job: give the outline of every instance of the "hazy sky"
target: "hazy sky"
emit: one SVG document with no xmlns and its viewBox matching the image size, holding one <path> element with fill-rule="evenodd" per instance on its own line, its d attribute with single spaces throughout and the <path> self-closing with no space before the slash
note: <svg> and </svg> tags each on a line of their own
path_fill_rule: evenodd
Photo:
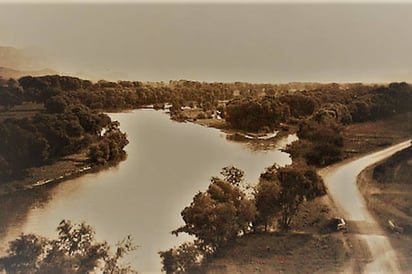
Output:
<svg viewBox="0 0 412 274">
<path fill-rule="evenodd" d="M 383 4 L 373 3 L 302 3 L 315 1 L 306 0 L 293 3 L 239 3 L 213 4 L 188 2 L 147 4 L 137 3 L 109 4 L 100 3 L 76 4 L 59 4 L 55 2 L 40 4 L 6 4 L 4 0 L 0 3 L 0 45 L 34 49 L 47 56 L 49 66 L 59 71 L 91 78 L 145 80 L 189 79 L 211 81 L 241 81 L 264 82 L 312 81 L 331 82 L 376 82 L 401 80 L 412 81 L 412 3 Z"/>
</svg>

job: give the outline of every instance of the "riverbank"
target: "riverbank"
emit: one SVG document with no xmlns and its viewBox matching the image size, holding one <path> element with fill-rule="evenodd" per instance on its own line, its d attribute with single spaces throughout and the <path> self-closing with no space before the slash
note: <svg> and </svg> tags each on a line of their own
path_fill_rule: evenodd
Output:
<svg viewBox="0 0 412 274">
<path fill-rule="evenodd" d="M 99 169 L 91 166 L 87 161 L 87 157 L 86 152 L 79 153 L 64 157 L 53 163 L 39 167 L 35 167 L 28 169 L 27 174 L 24 178 L 3 183 L 0 184 L 0 196 L 9 194 L 18 191 L 28 190 L 39 187 L 56 183 L 73 178 L 77 177 L 89 172 L 95 172 Z"/>
<path fill-rule="evenodd" d="M 84 175 L 84 174 L 98 172 L 107 167 L 115 165 L 117 162 L 105 166 L 91 165 L 87 156 L 88 150 L 82 152 L 66 156 L 59 159 L 53 163 L 37 167 L 28 168 L 27 175 L 20 179 L 0 183 L 0 196 L 9 194 L 14 192 L 28 190 L 39 187 L 58 183 Z M 227 126 L 225 120 L 211 119 L 195 119 L 188 122 L 207 127 L 215 128 L 219 129 L 227 135 L 228 140 L 248 142 L 250 144 L 255 144 L 261 147 L 262 143 L 267 145 L 275 143 L 283 137 L 287 136 L 289 132 L 283 131 L 276 132 L 269 134 L 256 134 L 238 131 Z M 132 109 L 127 109 L 116 113 L 129 113 L 133 111 Z M 144 106 L 138 109 L 152 109 L 158 111 L 151 106 Z"/>
<path fill-rule="evenodd" d="M 412 120 L 412 112 L 408 112 L 390 117 L 386 119 L 359 123 L 355 123 L 344 126 L 342 130 L 343 140 L 343 159 L 354 159 L 375 151 L 388 147 L 393 144 L 401 142 L 408 139 L 412 134 L 412 127 L 410 123 Z M 299 127 L 295 124 L 282 124 L 276 131 L 269 133 L 253 133 L 234 129 L 223 119 L 217 119 L 213 117 L 209 118 L 203 118 L 199 119 L 194 115 L 189 115 L 188 110 L 183 110 L 184 116 L 188 117 L 185 121 L 201 125 L 206 127 L 210 127 L 219 129 L 227 134 L 229 140 L 240 141 L 275 141 L 290 134 L 296 133 Z"/>
<path fill-rule="evenodd" d="M 405 140 L 410 136 L 412 130 L 408 122 L 411 120 L 412 112 L 395 116 L 389 119 L 349 125 L 344 128 L 344 142 L 345 160 L 351 160 L 371 152 L 376 151 L 391 144 Z M 12 192 L 30 189 L 46 184 L 55 183 L 74 178 L 90 172 L 97 172 L 105 167 L 95 166 L 91 166 L 87 161 L 86 151 L 64 157 L 52 164 L 39 167 L 30 168 L 27 175 L 22 179 L 0 184 L 0 195 L 5 195 Z M 227 134 L 227 139 L 262 146 L 267 146 L 276 142 L 280 139 L 296 131 L 297 127 L 290 125 L 272 133 L 263 134 L 265 133 L 257 134 L 236 130 L 230 127 L 224 119 L 209 118 L 201 119 L 194 118 L 185 121 L 207 127 L 216 128 Z M 133 110 L 125 110 L 122 112 L 129 112 Z M 146 108 L 154 109 L 151 106 Z"/>
<path fill-rule="evenodd" d="M 90 172 L 95 172 L 107 166 L 111 166 L 122 160 L 125 156 L 124 148 L 128 142 L 126 135 L 120 131 L 118 123 L 102 112 L 97 112 L 75 102 L 66 102 L 63 108 L 56 112 L 46 108 L 44 104 L 23 102 L 22 104 L 0 112 L 0 119 L 2 131 L 0 161 L 0 195 L 5 195 L 16 191 L 27 190 L 68 180 Z"/>
<path fill-rule="evenodd" d="M 79 153 L 66 156 L 53 163 L 37 167 L 30 168 L 27 170 L 27 174 L 24 178 L 10 181 L 0 184 L 0 196 L 9 194 L 20 191 L 25 191 L 40 188 L 44 186 L 48 186 L 79 177 L 89 173 L 95 173 L 112 166 L 119 162 L 114 162 L 104 166 L 94 165 L 90 163 L 87 154 L 87 150 Z"/>
</svg>

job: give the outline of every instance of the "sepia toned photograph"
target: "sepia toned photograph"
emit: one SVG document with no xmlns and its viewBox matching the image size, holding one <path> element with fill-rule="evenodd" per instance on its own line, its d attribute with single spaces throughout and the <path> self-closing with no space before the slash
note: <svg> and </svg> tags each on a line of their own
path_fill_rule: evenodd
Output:
<svg viewBox="0 0 412 274">
<path fill-rule="evenodd" d="M 45 274 L 98 273 L 117 274 L 140 273 L 192 274 L 273 273 L 412 273 L 412 0 L 255 0 L 0 0 L 0 274 Z"/>
</svg>

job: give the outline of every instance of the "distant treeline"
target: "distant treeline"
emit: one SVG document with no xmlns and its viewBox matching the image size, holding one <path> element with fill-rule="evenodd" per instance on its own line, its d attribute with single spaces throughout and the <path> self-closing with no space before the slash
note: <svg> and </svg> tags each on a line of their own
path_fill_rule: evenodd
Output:
<svg viewBox="0 0 412 274">
<path fill-rule="evenodd" d="M 136 108 L 143 105 L 154 104 L 169 102 L 175 105 L 195 104 L 209 109 L 216 105 L 218 100 L 227 100 L 232 98 L 233 92 L 222 84 L 215 84 L 201 83 L 186 81 L 178 82 L 174 84 L 148 83 L 127 81 L 111 82 L 101 80 L 96 83 L 73 77 L 53 75 L 54 76 L 33 77 L 29 76 L 21 78 L 17 82 L 12 79 L 3 84 L 3 88 L 0 101 L 3 106 L 10 106 L 18 104 L 24 101 L 45 102 L 49 99 L 56 96 L 64 96 L 74 102 L 81 103 L 92 109 L 105 110 L 118 110 L 130 108 Z"/>
<path fill-rule="evenodd" d="M 168 102 L 178 107 L 183 106 L 194 106 L 208 110 L 216 109 L 219 101 L 231 101 L 227 106 L 227 120 L 234 128 L 255 131 L 276 127 L 281 122 L 293 118 L 300 118 L 315 115 L 317 119 L 322 119 L 326 116 L 331 117 L 341 123 L 361 122 L 384 118 L 407 110 L 412 100 L 412 94 L 410 85 L 403 83 L 392 83 L 387 86 L 379 85 L 348 84 L 344 85 L 334 84 L 307 84 L 308 89 L 302 90 L 297 90 L 288 85 L 253 84 L 245 83 L 209 83 L 179 80 L 166 83 L 146 83 L 135 81 L 128 81 L 110 82 L 101 80 L 96 83 L 74 77 L 55 75 L 51 76 L 33 77 L 29 76 L 21 78 L 17 81 L 12 79 L 6 81 L 0 79 L 0 104 L 7 107 L 19 104 L 25 101 L 30 101 L 44 103 L 49 99 L 56 96 L 64 96 L 62 102 L 66 100 L 75 103 L 80 103 L 92 109 L 107 110 L 134 108 L 149 104 L 162 104 Z M 300 87 L 307 87 L 301 83 Z"/>
<path fill-rule="evenodd" d="M 299 119 L 311 117 L 318 122 L 328 120 L 332 120 L 341 124 L 349 124 L 353 122 L 362 122 L 386 118 L 399 113 L 409 111 L 412 104 L 412 87 L 406 83 L 392 83 L 387 86 L 368 86 L 359 84 L 343 90 L 339 85 L 329 85 L 323 88 L 307 91 L 301 91 L 285 93 L 274 96 L 270 96 L 241 98 L 234 100 L 228 104 L 227 111 L 227 120 L 234 128 L 257 131 L 267 128 L 276 128 L 280 122 L 285 122 L 291 119 Z"/>
<path fill-rule="evenodd" d="M 293 83 L 282 85 L 237 83 L 208 83 L 182 80 L 165 83 L 146 83 L 135 81 L 110 82 L 101 80 L 95 83 L 74 77 L 53 75 L 38 77 L 27 76 L 19 79 L 0 80 L 0 106 L 6 111 L 17 105 L 27 102 L 35 102 L 44 105 L 44 112 L 29 119 L 18 120 L 12 119 L 1 122 L 0 158 L 1 176 L 8 176 L 23 168 L 41 164 L 64 155 L 76 152 L 89 146 L 98 139 L 103 128 L 112 128 L 110 134 L 121 134 L 117 126 L 110 122 L 108 117 L 95 111 L 121 110 L 140 107 L 144 105 L 153 104 L 158 107 L 166 103 L 173 104 L 172 113 L 180 113 L 182 106 L 194 107 L 206 111 L 219 110 L 229 126 L 235 129 L 256 132 L 267 132 L 278 128 L 284 123 L 297 125 L 300 140 L 288 149 L 294 158 L 304 158 L 308 164 L 322 166 L 338 161 L 342 158 L 343 139 L 341 133 L 342 125 L 386 118 L 398 113 L 407 112 L 412 104 L 412 87 L 405 83 L 393 83 L 386 85 Z M 113 142 L 105 141 L 93 146 L 89 156 L 94 162 L 105 163 L 118 156 L 119 152 Z M 113 137 L 121 148 L 128 142 L 122 134 L 123 138 Z"/>
</svg>

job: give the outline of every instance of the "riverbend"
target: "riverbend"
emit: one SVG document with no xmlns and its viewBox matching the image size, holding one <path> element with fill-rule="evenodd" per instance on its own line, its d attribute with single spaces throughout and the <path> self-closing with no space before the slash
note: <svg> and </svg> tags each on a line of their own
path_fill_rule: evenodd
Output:
<svg viewBox="0 0 412 274">
<path fill-rule="evenodd" d="M 212 176 L 217 176 L 223 167 L 233 165 L 245 171 L 245 178 L 248 183 L 257 183 L 260 174 L 265 168 L 274 164 L 284 165 L 291 163 L 289 155 L 279 150 L 297 138 L 292 136 L 278 140 L 278 147 L 252 147 L 246 143 L 233 142 L 227 139 L 225 134 L 219 130 L 190 123 L 179 123 L 171 120 L 165 112 L 141 109 L 130 112 L 110 114 L 111 118 L 120 122 L 122 131 L 126 132 L 131 143 L 126 147 L 128 158 L 117 166 L 97 173 L 92 173 L 54 185 L 41 187 L 31 191 L 14 193 L 0 202 L 1 219 L 0 224 L 0 252 L 4 253 L 8 242 L 22 233 L 34 233 L 48 237 L 55 237 L 57 224 L 63 219 L 68 219 L 74 222 L 84 221 L 96 229 L 98 239 L 107 241 L 113 245 L 129 234 L 140 248 L 126 259 L 132 267 L 143 273 L 160 272 L 161 266 L 158 251 L 166 250 L 190 238 L 172 236 L 170 232 L 183 224 L 180 214 L 181 210 L 190 203 L 195 193 L 206 190 Z"/>
</svg>

